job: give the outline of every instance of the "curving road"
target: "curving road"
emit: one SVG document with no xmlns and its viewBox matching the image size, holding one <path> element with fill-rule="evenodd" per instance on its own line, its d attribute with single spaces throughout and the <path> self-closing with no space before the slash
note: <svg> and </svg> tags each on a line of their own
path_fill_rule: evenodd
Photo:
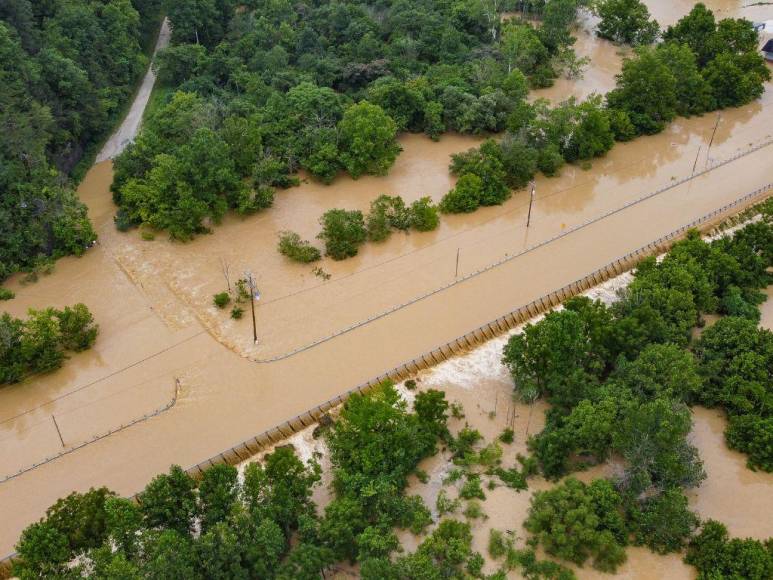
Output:
<svg viewBox="0 0 773 580">
<path fill-rule="evenodd" d="M 138 135 L 144 112 L 146 108 L 156 80 L 156 75 L 153 69 L 151 57 L 151 63 L 144 77 L 130 108 L 121 124 L 106 142 L 96 158 L 97 163 L 112 159 L 122 152 L 125 147 Z M 153 57 L 170 43 L 171 31 L 168 19 L 164 18 L 154 50 Z"/>
</svg>

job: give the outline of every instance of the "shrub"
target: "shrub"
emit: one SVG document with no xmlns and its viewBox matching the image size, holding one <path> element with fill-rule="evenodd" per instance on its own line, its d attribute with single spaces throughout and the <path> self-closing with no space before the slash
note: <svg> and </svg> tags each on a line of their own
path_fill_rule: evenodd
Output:
<svg viewBox="0 0 773 580">
<path fill-rule="evenodd" d="M 438 206 L 432 205 L 430 197 L 423 197 L 411 203 L 410 210 L 410 226 L 419 231 L 431 231 L 437 228 L 439 223 Z"/>
<path fill-rule="evenodd" d="M 304 263 L 309 263 L 319 260 L 321 256 L 320 250 L 313 246 L 306 240 L 302 240 L 297 233 L 290 231 L 283 231 L 279 233 L 279 239 L 278 248 L 280 253 L 294 261 Z"/>
<path fill-rule="evenodd" d="M 512 444 L 514 440 L 514 429 L 507 427 L 509 428 L 504 429 L 502 433 L 498 436 L 500 441 L 506 444 Z"/>
<path fill-rule="evenodd" d="M 326 212 L 319 221 L 323 228 L 318 237 L 325 242 L 326 254 L 337 260 L 341 260 L 357 255 L 359 246 L 366 240 L 367 233 L 362 212 L 355 210 L 332 209 Z"/>
<path fill-rule="evenodd" d="M 12 291 L 5 288 L 0 288 L 0 301 L 3 301 L 12 299 L 15 297 L 15 293 Z"/>
<path fill-rule="evenodd" d="M 466 174 L 461 176 L 457 182 L 456 187 L 449 191 L 442 199 L 440 205 L 440 210 L 445 213 L 470 213 L 476 210 L 480 205 L 483 192 L 483 182 L 479 176 L 472 174 Z"/>
<path fill-rule="evenodd" d="M 215 306 L 221 309 L 225 308 L 231 301 L 231 298 L 228 292 L 221 292 L 213 296 L 213 302 Z"/>
<path fill-rule="evenodd" d="M 236 319 L 237 320 L 242 318 L 244 313 L 244 309 L 239 306 L 234 306 L 231 311 L 230 315 L 232 319 Z"/>
</svg>

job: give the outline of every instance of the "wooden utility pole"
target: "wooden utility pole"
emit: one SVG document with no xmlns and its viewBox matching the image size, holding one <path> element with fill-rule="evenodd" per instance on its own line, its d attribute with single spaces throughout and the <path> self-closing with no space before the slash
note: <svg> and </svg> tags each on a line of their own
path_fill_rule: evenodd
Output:
<svg viewBox="0 0 773 580">
<path fill-rule="evenodd" d="M 53 414 L 51 415 L 53 423 L 55 427 L 61 443 L 62 447 L 66 447 L 65 446 L 60 429 L 54 415 Z"/>
<path fill-rule="evenodd" d="M 247 271 L 245 275 L 250 291 L 250 301 L 252 318 L 253 334 L 253 339 L 256 344 L 258 340 L 257 337 L 256 323 L 255 308 L 254 304 L 257 297 L 259 300 L 259 293 L 256 286 L 255 281 L 251 272 Z"/>
<path fill-rule="evenodd" d="M 456 261 L 455 273 L 455 277 L 458 277 L 459 260 L 460 254 L 460 248 L 457 248 Z"/>
<path fill-rule="evenodd" d="M 531 188 L 530 199 L 527 218 L 527 225 L 526 223 L 527 229 L 530 225 L 530 221 L 532 210 L 532 206 L 534 201 L 536 189 L 536 182 L 532 180 L 531 184 Z"/>
<path fill-rule="evenodd" d="M 708 145 L 707 151 L 707 155 L 706 166 L 707 166 L 710 160 L 710 150 L 712 146 L 716 133 L 718 129 L 718 126 L 721 120 L 721 113 L 718 113 L 716 123 L 714 127 L 710 141 Z"/>
</svg>

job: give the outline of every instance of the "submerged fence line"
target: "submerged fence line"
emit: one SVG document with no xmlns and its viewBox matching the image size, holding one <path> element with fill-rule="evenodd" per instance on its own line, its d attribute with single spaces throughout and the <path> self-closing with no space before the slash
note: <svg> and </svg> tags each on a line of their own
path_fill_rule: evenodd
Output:
<svg viewBox="0 0 773 580">
<path fill-rule="evenodd" d="M 706 228 L 719 217 L 760 197 L 766 197 L 773 187 L 772 182 L 677 229 L 638 249 L 612 261 L 582 278 L 538 298 L 498 318 L 395 367 L 282 423 L 186 469 L 191 476 L 198 477 L 207 469 L 215 465 L 224 463 L 232 465 L 239 463 L 282 441 L 319 421 L 320 417 L 333 408 L 344 403 L 352 394 L 368 392 L 386 380 L 398 382 L 507 332 L 540 314 L 557 306 L 566 300 L 587 291 L 609 279 L 632 269 L 645 258 L 665 252 L 690 229 L 702 227 Z"/>
<path fill-rule="evenodd" d="M 549 293 L 496 319 L 393 368 L 276 426 L 237 444 L 185 470 L 190 475 L 198 479 L 209 468 L 219 464 L 238 464 L 283 441 L 306 428 L 317 423 L 324 414 L 343 403 L 354 393 L 365 394 L 386 380 L 401 381 L 507 332 L 570 298 L 587 291 L 611 278 L 622 274 L 632 269 L 645 258 L 665 252 L 690 229 L 702 226 L 704 230 L 721 215 L 741 206 L 747 205 L 758 197 L 766 198 L 773 187 L 773 183 L 769 183 L 677 229 L 638 249 L 612 261 L 582 278 Z M 179 380 L 176 380 L 174 398 L 166 405 L 153 413 L 144 416 L 85 442 L 0 480 L 2 483 L 117 432 L 164 412 L 176 404 L 179 393 Z M 17 556 L 15 552 L 0 558 L 0 563 L 6 564 Z M 138 493 L 129 497 L 136 502 Z"/>
<path fill-rule="evenodd" d="M 669 183 L 656 190 L 647 193 L 605 213 L 588 219 L 543 241 L 539 242 L 511 255 L 506 255 L 502 258 L 441 286 L 428 291 L 404 302 L 391 307 L 381 312 L 294 349 L 271 357 L 260 359 L 248 359 L 257 364 L 266 364 L 286 359 L 322 344 L 342 335 L 364 326 L 466 281 L 567 236 L 650 199 L 708 173 L 773 144 L 773 139 L 768 139 L 760 142 L 727 158 L 711 164 L 699 171 Z"/>
<path fill-rule="evenodd" d="M 96 435 L 71 447 L 69 447 L 34 464 L 20 469 L 16 472 L 5 476 L 0 477 L 0 484 L 20 476 L 41 466 L 56 460 L 86 446 L 101 440 L 107 437 L 165 412 L 176 405 L 178 399 L 180 387 L 180 383 L 179 379 L 175 379 L 175 386 L 173 395 L 170 401 L 155 410 L 145 414 L 117 427 Z"/>
</svg>

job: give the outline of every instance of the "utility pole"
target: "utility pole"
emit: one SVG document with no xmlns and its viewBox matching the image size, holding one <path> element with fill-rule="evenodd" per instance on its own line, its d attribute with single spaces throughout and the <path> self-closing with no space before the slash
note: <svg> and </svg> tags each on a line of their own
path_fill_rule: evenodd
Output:
<svg viewBox="0 0 773 580">
<path fill-rule="evenodd" d="M 536 189 L 536 183 L 533 179 L 531 183 L 531 188 L 530 199 L 527 218 L 527 225 L 526 223 L 527 229 L 530 225 L 530 221 L 532 210 L 532 206 L 534 201 Z"/>
<path fill-rule="evenodd" d="M 251 272 L 246 270 L 245 275 L 250 291 L 250 301 L 252 318 L 253 336 L 254 343 L 258 342 L 257 336 L 256 323 L 255 308 L 254 304 L 256 299 L 260 300 L 260 294 L 257 289 L 255 281 Z"/>
<path fill-rule="evenodd" d="M 458 277 L 459 260 L 460 254 L 460 248 L 457 248 L 456 260 L 455 277 L 455 278 Z"/>
<path fill-rule="evenodd" d="M 58 435 L 61 443 L 62 447 L 66 447 L 65 446 L 60 429 L 54 415 L 52 414 L 51 416 Z"/>
<path fill-rule="evenodd" d="M 710 150 L 712 146 L 719 124 L 721 120 L 721 113 L 717 113 L 717 120 L 713 130 L 712 134 L 707 150 L 707 154 L 706 167 L 710 160 Z"/>
</svg>

